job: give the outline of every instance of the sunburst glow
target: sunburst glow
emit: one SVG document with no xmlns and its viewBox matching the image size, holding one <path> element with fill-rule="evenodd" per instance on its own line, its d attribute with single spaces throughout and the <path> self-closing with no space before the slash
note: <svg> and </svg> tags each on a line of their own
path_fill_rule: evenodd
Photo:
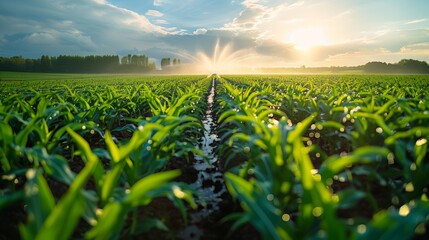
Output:
<svg viewBox="0 0 429 240">
<path fill-rule="evenodd" d="M 323 46 L 331 44 L 330 43 L 330 41 L 328 37 L 322 28 L 318 28 L 314 27 L 315 28 L 304 28 L 293 31 L 287 35 L 286 43 L 292 44 L 297 49 L 304 52 L 308 51 L 312 48 L 319 46 Z"/>
<path fill-rule="evenodd" d="M 227 44 L 224 46 L 221 45 L 219 39 L 215 45 L 213 51 L 212 56 L 205 52 L 201 51 L 197 53 L 197 60 L 203 71 L 207 71 L 210 73 L 228 73 L 237 72 L 241 65 L 241 62 L 251 57 L 251 54 L 245 51 L 239 50 L 241 51 L 234 51 L 231 43 Z"/>
</svg>

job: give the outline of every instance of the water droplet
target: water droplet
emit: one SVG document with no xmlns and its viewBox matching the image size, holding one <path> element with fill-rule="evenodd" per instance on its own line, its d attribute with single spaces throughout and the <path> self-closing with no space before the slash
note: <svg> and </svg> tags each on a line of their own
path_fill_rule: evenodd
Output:
<svg viewBox="0 0 429 240">
<path fill-rule="evenodd" d="M 268 194 L 266 198 L 267 198 L 268 201 L 273 201 L 274 199 L 274 195 L 272 194 Z"/>
<path fill-rule="evenodd" d="M 93 226 L 94 226 L 98 223 L 97 220 L 93 219 L 90 219 L 89 222 L 90 225 Z"/>
<path fill-rule="evenodd" d="M 410 182 L 406 184 L 405 187 L 406 192 L 413 192 L 414 191 L 414 187 L 412 182 Z"/>
<path fill-rule="evenodd" d="M 90 131 L 90 134 L 95 134 L 95 132 L 92 128 Z"/>
<path fill-rule="evenodd" d="M 27 179 L 34 178 L 36 174 L 36 171 L 33 169 L 29 169 L 26 174 Z"/>
<path fill-rule="evenodd" d="M 85 124 L 84 126 L 83 124 L 82 129 L 85 130 L 86 128 Z"/>
<path fill-rule="evenodd" d="M 426 144 L 427 143 L 427 139 L 425 138 L 423 138 L 416 141 L 416 146 L 421 146 Z"/>
<path fill-rule="evenodd" d="M 383 133 L 383 129 L 381 127 L 377 127 L 376 130 L 376 132 L 380 134 Z"/>
<path fill-rule="evenodd" d="M 409 205 L 404 204 L 404 205 L 400 207 L 399 211 L 399 215 L 404 217 L 408 215 L 410 211 L 409 207 L 407 206 Z"/>
<path fill-rule="evenodd" d="M 288 222 L 290 219 L 290 215 L 285 213 L 285 214 L 282 215 L 282 219 L 283 221 Z"/>
<path fill-rule="evenodd" d="M 177 198 L 182 199 L 185 197 L 185 193 L 181 190 L 179 186 L 173 186 L 172 189 L 174 194 Z"/>
<path fill-rule="evenodd" d="M 97 216 L 101 216 L 103 212 L 103 209 L 97 208 L 95 212 Z"/>
<path fill-rule="evenodd" d="M 243 150 L 245 153 L 249 153 L 250 151 L 250 147 L 247 146 L 243 148 Z"/>
<path fill-rule="evenodd" d="M 314 136 L 316 137 L 314 138 L 320 138 L 321 136 L 322 135 L 318 132 L 316 132 Z"/>
<path fill-rule="evenodd" d="M 313 216 L 318 217 L 322 215 L 323 213 L 323 209 L 320 207 L 316 207 L 314 208 L 313 208 L 312 212 Z"/>
<path fill-rule="evenodd" d="M 358 224 L 357 231 L 359 234 L 364 234 L 366 231 L 366 226 L 364 224 L 360 224 L 359 226 Z"/>
<path fill-rule="evenodd" d="M 417 167 L 415 163 L 411 163 L 410 168 L 410 170 L 415 171 Z"/>
</svg>

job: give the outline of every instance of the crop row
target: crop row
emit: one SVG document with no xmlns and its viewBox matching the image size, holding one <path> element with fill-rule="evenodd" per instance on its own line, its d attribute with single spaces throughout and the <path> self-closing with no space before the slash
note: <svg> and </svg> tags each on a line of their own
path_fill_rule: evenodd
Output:
<svg viewBox="0 0 429 240">
<path fill-rule="evenodd" d="M 184 201 L 195 207 L 192 196 L 193 192 L 187 185 L 172 180 L 181 174 L 179 170 L 166 170 L 167 163 L 173 158 L 185 162 L 193 152 L 200 154 L 196 142 L 203 135 L 200 119 L 205 109 L 205 103 L 201 99 L 207 93 L 210 82 L 207 78 L 182 76 L 168 81 L 161 78 L 130 84 L 120 84 L 116 81 L 91 85 L 84 81 L 65 85 L 56 85 L 52 80 L 30 89 L 22 86 L 19 92 L 13 91 L 14 86 L 5 84 L 0 101 L 0 138 L 1 186 L 0 211 L 17 206 L 24 206 L 26 221 L 18 226 L 22 239 L 66 239 L 75 234 L 91 239 L 101 239 L 138 234 L 154 226 L 165 230 L 165 225 L 157 219 L 142 219 L 141 209 L 155 198 L 163 196 L 168 197 L 181 211 L 186 221 L 186 215 Z M 81 217 L 85 220 L 87 227 L 82 228 Z"/>
<path fill-rule="evenodd" d="M 337 239 L 396 238 L 406 239 L 415 236 L 427 236 L 429 209 L 427 194 L 429 182 L 429 166 L 427 149 L 429 133 L 429 83 L 426 76 L 382 76 L 372 75 L 350 76 L 215 76 L 216 97 L 213 111 L 219 123 L 215 130 L 219 138 L 216 154 L 225 163 L 227 191 L 241 204 L 242 212 L 229 214 L 223 221 L 233 221 L 232 232 L 245 223 L 251 223 L 264 239 L 332 238 Z M 208 92 L 212 77 L 186 76 L 149 77 L 128 79 L 112 75 L 87 79 L 32 81 L 9 80 L 0 82 L 0 151 L 1 175 L 0 210 L 2 214 L 23 211 L 26 219 L 20 222 L 19 231 L 22 239 L 66 239 L 72 237 L 95 239 L 134 237 L 154 227 L 164 230 L 168 228 L 160 219 L 148 218 L 142 213 L 147 205 L 158 197 L 168 197 L 180 211 L 186 223 L 188 206 L 197 208 L 194 199 L 199 194 L 188 185 L 173 180 L 181 173 L 168 167 L 168 162 L 193 161 L 195 155 L 205 155 L 197 146 L 204 135 L 202 121 L 206 113 Z"/>
<path fill-rule="evenodd" d="M 224 144 L 219 147 L 219 154 L 234 166 L 225 174 L 228 190 L 242 204 L 243 212 L 229 217 L 235 221 L 233 229 L 248 221 L 260 232 L 264 239 L 299 239 L 308 238 L 353 239 L 385 239 L 398 238 L 405 239 L 421 234 L 425 234 L 429 216 L 429 203 L 427 197 L 429 181 L 429 166 L 427 150 L 427 140 L 429 136 L 429 84 L 424 77 L 394 76 L 255 76 L 227 76 L 220 80 L 223 86 L 220 102 L 221 139 Z"/>
</svg>

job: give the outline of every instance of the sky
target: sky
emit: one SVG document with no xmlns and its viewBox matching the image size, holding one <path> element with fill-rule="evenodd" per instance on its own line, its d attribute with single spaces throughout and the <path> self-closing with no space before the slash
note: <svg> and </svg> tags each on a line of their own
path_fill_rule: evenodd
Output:
<svg viewBox="0 0 429 240">
<path fill-rule="evenodd" d="M 283 0 L 89 0 L 20 0 L 14 1 L 0 0 L 0 56 L 21 56 L 29 58 L 38 58 L 42 55 L 97 55 L 112 54 L 116 55 L 137 54 L 145 54 L 158 63 L 161 57 L 181 58 L 182 63 L 203 65 L 208 68 L 237 67 L 298 67 L 304 65 L 313 67 L 326 66 L 351 66 L 362 65 L 370 61 L 396 62 L 406 58 L 429 61 L 429 0 Z"/>
</svg>

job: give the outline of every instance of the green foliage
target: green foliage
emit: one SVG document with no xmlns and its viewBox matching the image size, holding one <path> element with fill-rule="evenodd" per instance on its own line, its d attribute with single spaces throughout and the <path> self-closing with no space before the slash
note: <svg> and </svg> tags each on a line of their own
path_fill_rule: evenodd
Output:
<svg viewBox="0 0 429 240">
<path fill-rule="evenodd" d="M 264 239 L 410 239 L 427 233 L 429 209 L 427 194 L 429 183 L 428 171 L 429 105 L 427 76 L 329 75 L 241 76 L 235 75 L 217 79 L 214 109 L 219 123 L 216 130 L 220 140 L 216 154 L 225 162 L 227 190 L 240 204 L 242 210 L 225 217 L 223 221 L 232 221 L 231 230 L 235 230 L 246 223 L 251 223 Z M 189 185 L 172 181 L 181 174 L 179 170 L 167 170 L 170 161 L 192 161 L 195 154 L 204 155 L 196 146 L 203 135 L 202 119 L 207 106 L 204 100 L 212 79 L 199 76 L 128 76 L 40 74 L 19 76 L 8 72 L 0 83 L 0 156 L 1 172 L 0 210 L 14 204 L 25 204 L 26 219 L 19 227 L 22 239 L 68 239 L 76 232 L 79 221 L 86 221 L 89 227 L 80 236 L 91 239 L 131 238 L 152 228 L 168 231 L 169 227 L 161 219 L 149 218 L 142 213 L 147 205 L 159 197 L 167 197 L 179 209 L 186 223 L 188 206 L 198 208 L 193 199 L 195 192 Z M 57 183 L 64 186 L 62 193 L 56 189 Z M 49 67 L 49 60 L 44 56 L 44 64 Z"/>
<path fill-rule="evenodd" d="M 225 174 L 228 190 L 241 204 L 243 212 L 232 214 L 224 220 L 235 220 L 232 230 L 249 221 L 265 239 L 368 239 L 411 238 L 417 234 L 426 234 L 428 209 L 426 194 L 429 183 L 427 177 L 428 102 L 426 92 L 429 86 L 426 77 L 394 76 L 226 76 L 221 81 L 219 108 L 220 136 L 224 143 L 219 148 L 219 155 L 226 159 L 227 167 L 235 159 L 241 159 L 240 163 L 234 166 Z M 367 208 L 359 210 L 363 203 Z"/>
<path fill-rule="evenodd" d="M 27 222 L 20 225 L 21 236 L 25 239 L 69 239 L 82 219 L 91 225 L 84 237 L 94 239 L 118 238 L 122 236 L 131 236 L 154 227 L 165 230 L 169 229 L 157 218 L 142 218 L 138 216 L 139 211 L 154 199 L 160 197 L 167 197 L 178 207 L 186 222 L 186 202 L 193 208 L 197 207 L 193 200 L 194 190 L 185 184 L 171 181 L 180 175 L 180 170 L 165 171 L 165 166 L 171 158 L 188 160 L 191 154 L 202 154 L 197 148 L 197 140 L 202 135 L 200 118 L 206 105 L 199 101 L 209 85 L 208 79 L 194 76 L 188 77 L 148 77 L 142 80 L 135 79 L 126 84 L 125 80 L 105 82 L 98 81 L 92 85 L 85 81 L 62 81 L 57 84 L 51 81 L 41 82 L 40 88 L 32 89 L 26 88 L 15 95 L 13 80 L 1 88 L 0 107 L 0 152 L 2 183 L 6 188 L 1 191 L 0 210 L 17 201 L 26 203 Z M 57 183 L 65 184 L 67 189 L 63 194 L 54 189 Z M 124 228 L 126 222 L 131 225 Z"/>
</svg>

